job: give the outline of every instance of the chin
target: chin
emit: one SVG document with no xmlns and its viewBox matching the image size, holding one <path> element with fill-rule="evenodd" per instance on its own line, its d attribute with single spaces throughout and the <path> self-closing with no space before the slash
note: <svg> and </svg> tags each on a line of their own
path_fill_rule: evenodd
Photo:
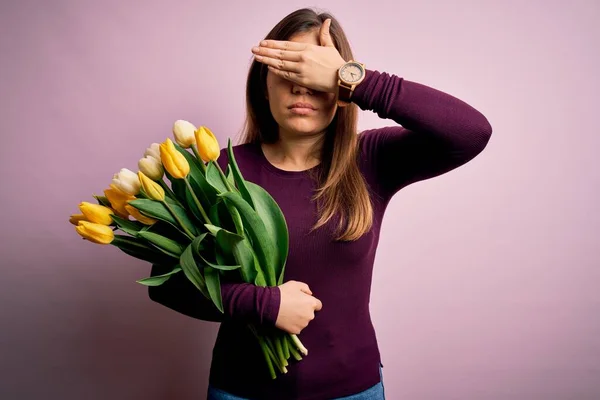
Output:
<svg viewBox="0 0 600 400">
<path fill-rule="evenodd" d="M 291 132 L 296 132 L 299 134 L 315 134 L 324 131 L 326 127 L 316 123 L 308 121 L 297 121 L 291 122 L 289 121 L 284 125 L 286 129 Z"/>
</svg>

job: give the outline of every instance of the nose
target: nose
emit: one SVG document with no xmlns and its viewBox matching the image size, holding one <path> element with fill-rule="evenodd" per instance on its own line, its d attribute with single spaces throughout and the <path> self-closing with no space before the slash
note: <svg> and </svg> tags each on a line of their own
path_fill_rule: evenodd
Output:
<svg viewBox="0 0 600 400">
<path fill-rule="evenodd" d="M 292 92 L 295 94 L 313 94 L 312 90 L 308 88 L 297 84 L 293 84 L 292 87 Z"/>
</svg>

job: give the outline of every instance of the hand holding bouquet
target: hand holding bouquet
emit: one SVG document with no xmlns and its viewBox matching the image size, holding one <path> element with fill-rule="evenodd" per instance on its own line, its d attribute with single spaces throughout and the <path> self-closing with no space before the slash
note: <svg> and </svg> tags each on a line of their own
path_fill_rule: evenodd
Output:
<svg viewBox="0 0 600 400">
<path fill-rule="evenodd" d="M 174 274 L 183 273 L 194 286 L 222 312 L 221 279 L 230 279 L 262 286 L 277 286 L 282 284 L 288 251 L 288 232 L 285 219 L 277 203 L 262 187 L 244 179 L 237 165 L 230 140 L 228 144 L 228 165 L 225 173 L 216 161 L 220 154 L 219 144 L 212 132 L 206 127 L 197 128 L 188 121 L 178 120 L 173 125 L 174 143 L 169 137 L 161 144 L 153 143 L 139 160 L 137 173 L 124 168 L 114 176 L 103 196 L 95 195 L 96 203 L 82 202 L 78 205 L 82 213 L 72 215 L 70 221 L 83 238 L 94 243 L 114 245 L 130 256 L 167 267 L 168 273 L 138 280 L 140 284 L 156 286 L 165 282 Z M 286 374 L 289 356 L 299 360 L 308 353 L 297 336 L 283 331 L 248 324 L 260 344 L 271 377 L 276 378 L 275 369 Z"/>
</svg>

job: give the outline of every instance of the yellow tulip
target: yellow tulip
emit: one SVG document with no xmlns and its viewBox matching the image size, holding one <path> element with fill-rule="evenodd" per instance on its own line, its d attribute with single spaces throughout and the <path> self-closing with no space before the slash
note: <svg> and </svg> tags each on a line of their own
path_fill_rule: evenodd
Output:
<svg viewBox="0 0 600 400">
<path fill-rule="evenodd" d="M 104 190 L 104 194 L 110 203 L 112 208 L 117 214 L 119 216 L 126 219 L 129 215 L 125 207 L 125 206 L 129 200 L 134 200 L 136 197 L 128 194 L 120 190 L 116 185 L 111 183 L 109 189 Z"/>
<path fill-rule="evenodd" d="M 138 221 L 146 225 L 151 225 L 157 222 L 157 220 L 150 217 L 148 217 L 144 215 L 136 208 L 128 204 L 125 208 L 131 216 L 135 218 Z"/>
<path fill-rule="evenodd" d="M 176 179 L 183 179 L 189 174 L 190 168 L 189 164 L 185 157 L 175 148 L 173 143 L 168 137 L 166 141 L 160 144 L 160 151 L 161 159 L 164 169 L 167 170 L 170 175 Z"/>
<path fill-rule="evenodd" d="M 110 226 L 105 225 L 81 220 L 75 228 L 78 234 L 79 234 L 84 238 L 94 243 L 101 244 L 110 244 L 114 238 L 114 233 Z"/>
<path fill-rule="evenodd" d="M 109 208 L 99 204 L 95 204 L 88 202 L 81 202 L 79 207 L 84 216 L 87 221 L 96 223 L 104 225 L 110 225 L 113 221 L 111 215 L 115 213 Z"/>
<path fill-rule="evenodd" d="M 196 127 L 191 123 L 185 120 L 176 120 L 173 126 L 173 133 L 175 140 L 181 147 L 185 148 L 189 148 L 196 143 L 195 136 Z"/>
<path fill-rule="evenodd" d="M 84 220 L 86 220 L 86 218 L 84 214 L 72 214 L 70 217 L 69 222 L 74 225 L 77 226 L 79 221 Z"/>
<path fill-rule="evenodd" d="M 156 181 L 161 180 L 164 173 L 164 170 L 162 165 L 160 159 L 157 159 L 150 155 L 146 155 L 145 157 L 139 160 L 138 164 L 139 170 L 143 172 L 147 176 L 153 180 Z"/>
<path fill-rule="evenodd" d="M 165 193 L 163 188 L 157 183 L 145 175 L 142 171 L 138 171 L 139 180 L 144 191 L 151 199 L 160 201 L 164 201 L 165 197 Z"/>
<path fill-rule="evenodd" d="M 220 154 L 220 149 L 218 141 L 215 136 L 211 131 L 211 130 L 204 126 L 202 126 L 195 131 L 195 136 L 199 154 L 204 162 L 215 161 L 217 160 Z"/>
</svg>

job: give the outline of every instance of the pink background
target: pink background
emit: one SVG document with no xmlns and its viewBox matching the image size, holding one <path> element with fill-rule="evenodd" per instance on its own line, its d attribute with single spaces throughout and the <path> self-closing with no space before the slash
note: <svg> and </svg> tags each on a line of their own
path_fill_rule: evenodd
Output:
<svg viewBox="0 0 600 400">
<path fill-rule="evenodd" d="M 243 123 L 245 79 L 252 49 L 280 18 L 297 8 L 314 5 L 333 12 L 347 32 L 356 55 L 368 68 L 393 73 L 456 95 L 485 113 L 495 130 L 488 148 L 472 162 L 444 176 L 410 186 L 398 194 L 390 204 L 376 261 L 371 306 L 383 357 L 386 393 L 389 399 L 577 400 L 600 399 L 600 301 L 599 204 L 600 170 L 595 155 L 599 146 L 600 3 L 596 1 L 368 1 L 274 2 L 126 1 L 54 1 L 1 1 L 0 6 L 0 113 L 2 189 L 0 324 L 0 399 L 204 399 L 211 351 L 218 325 L 188 318 L 150 301 L 145 288 L 134 281 L 149 275 L 149 265 L 126 256 L 116 248 L 83 243 L 67 220 L 79 203 L 106 188 L 114 172 L 123 167 L 134 169 L 146 146 L 171 136 L 171 123 L 179 118 L 210 127 L 224 144 L 229 136 L 236 140 Z M 361 112 L 360 129 L 393 124 L 370 112 Z"/>
</svg>

